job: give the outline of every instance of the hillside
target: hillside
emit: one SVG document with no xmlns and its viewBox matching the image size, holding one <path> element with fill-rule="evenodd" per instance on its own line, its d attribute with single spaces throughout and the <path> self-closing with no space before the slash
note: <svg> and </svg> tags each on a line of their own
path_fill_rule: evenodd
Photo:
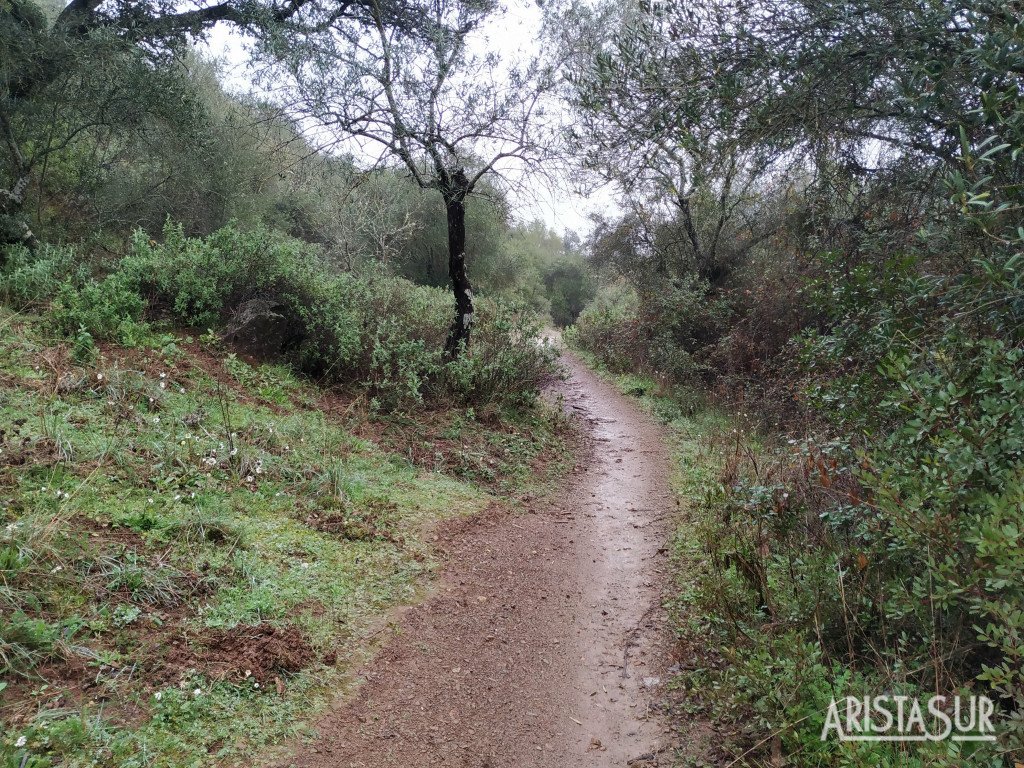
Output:
<svg viewBox="0 0 1024 768">
<path fill-rule="evenodd" d="M 212 756 L 239 756 L 306 728 L 311 714 L 347 685 L 352 669 L 388 634 L 387 611 L 428 589 L 438 565 L 429 533 L 440 520 L 477 512 L 521 492 L 538 490 L 564 470 L 567 433 L 557 414 L 540 407 L 512 418 L 479 420 L 466 412 L 372 415 L 365 397 L 340 395 L 298 378 L 285 367 L 246 363 L 215 340 L 168 332 L 153 333 L 132 347 L 100 343 L 88 363 L 75 362 L 73 346 L 52 337 L 40 316 L 4 310 L 0 324 L 0 484 L 5 501 L 2 546 L 2 710 L 9 727 L 6 755 L 44 754 L 61 765 L 199 765 Z M 36 756 L 27 765 L 50 764 Z"/>
</svg>

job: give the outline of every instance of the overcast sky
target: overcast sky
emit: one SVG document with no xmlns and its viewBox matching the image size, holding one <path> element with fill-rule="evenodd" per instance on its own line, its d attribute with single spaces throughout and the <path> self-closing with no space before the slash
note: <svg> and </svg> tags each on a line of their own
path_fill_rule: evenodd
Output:
<svg viewBox="0 0 1024 768">
<path fill-rule="evenodd" d="M 513 202 L 517 218 L 521 220 L 541 219 L 560 234 L 569 229 L 583 235 L 592 228 L 588 216 L 592 212 L 607 212 L 616 206 L 609 190 L 601 189 L 587 199 L 566 190 L 550 190 L 542 183 L 527 179 L 529 190 L 525 195 L 513 195 Z M 487 49 L 501 54 L 503 59 L 528 58 L 539 52 L 538 41 L 542 18 L 540 7 L 528 0 L 513 0 L 502 17 L 488 26 L 479 44 Z M 227 86 L 233 90 L 246 90 L 251 86 L 246 71 L 247 58 L 242 38 L 228 25 L 219 24 L 212 31 L 206 43 L 199 48 L 223 62 Z"/>
</svg>

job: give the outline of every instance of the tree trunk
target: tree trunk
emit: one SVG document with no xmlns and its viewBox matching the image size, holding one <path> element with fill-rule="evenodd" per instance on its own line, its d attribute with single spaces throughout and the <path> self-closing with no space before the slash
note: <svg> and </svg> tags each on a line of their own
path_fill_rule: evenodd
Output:
<svg viewBox="0 0 1024 768">
<path fill-rule="evenodd" d="M 38 242 L 28 225 L 23 211 L 26 193 L 31 179 L 31 165 L 23 156 L 6 113 L 0 104 L 0 130 L 9 152 L 10 162 L 13 167 L 16 178 L 10 190 L 0 188 L 0 245 L 23 243 L 34 249 L 38 246 Z"/>
<path fill-rule="evenodd" d="M 460 172 L 456 177 L 453 189 L 444 193 L 448 230 L 449 273 L 455 300 L 455 317 L 451 326 L 445 348 L 447 355 L 453 359 L 468 351 L 474 315 L 473 293 L 466 271 L 466 256 L 465 252 L 466 238 L 465 213 L 466 185 L 460 182 L 466 179 Z"/>
</svg>

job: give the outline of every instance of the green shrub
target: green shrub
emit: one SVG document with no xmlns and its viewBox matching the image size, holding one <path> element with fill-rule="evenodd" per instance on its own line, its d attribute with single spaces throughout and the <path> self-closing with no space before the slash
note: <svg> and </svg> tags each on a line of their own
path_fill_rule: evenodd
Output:
<svg viewBox="0 0 1024 768">
<path fill-rule="evenodd" d="M 541 329 L 533 314 L 521 308 L 482 301 L 471 354 L 451 363 L 442 354 L 453 310 L 448 291 L 415 285 L 371 266 L 358 275 L 335 269 L 314 246 L 264 229 L 244 231 L 230 225 L 203 239 L 185 237 L 181 225 L 167 221 L 159 244 L 140 229 L 131 238 L 131 253 L 100 279 L 76 264 L 72 251 L 50 249 L 34 256 L 22 248 L 7 261 L 1 284 L 8 294 L 30 302 L 52 298 L 52 320 L 57 331 L 75 342 L 75 355 L 83 363 L 94 355 L 94 341 L 114 338 L 124 344 L 136 344 L 145 334 L 142 317 L 206 329 L 224 325 L 238 306 L 253 297 L 274 300 L 290 336 L 280 353 L 300 370 L 324 382 L 361 386 L 372 394 L 376 407 L 390 408 L 448 398 L 476 406 L 494 402 L 522 405 L 533 401 L 544 380 L 554 372 L 554 352 L 535 343 Z"/>
<path fill-rule="evenodd" d="M 558 354 L 552 345 L 539 341 L 542 329 L 536 316 L 521 305 L 486 302 L 480 302 L 478 324 L 471 354 L 448 363 L 444 370 L 444 382 L 467 403 L 479 406 L 497 403 L 519 406 L 531 404 L 538 395 L 542 385 L 554 375 L 554 363 Z"/>
<path fill-rule="evenodd" d="M 595 355 L 611 370 L 619 373 L 641 371 L 674 383 L 685 383 L 700 379 L 706 371 L 706 364 L 702 362 L 699 353 L 710 348 L 721 336 L 728 310 L 725 304 L 712 298 L 707 283 L 696 278 L 687 283 L 667 280 L 658 292 L 646 292 L 642 295 L 622 284 L 602 289 L 582 313 L 567 338 L 571 343 Z"/>
<path fill-rule="evenodd" d="M 0 291 L 6 303 L 48 303 L 66 283 L 79 288 L 91 278 L 91 269 L 72 248 L 45 244 L 35 253 L 23 246 L 9 246 L 2 261 L 3 268 L 0 272 Z"/>
<path fill-rule="evenodd" d="M 57 330 L 69 338 L 76 338 L 84 331 L 96 338 L 112 338 L 123 327 L 137 323 L 142 317 L 146 303 L 123 273 L 115 272 L 101 281 L 90 279 L 77 288 L 71 280 L 65 281 L 60 287 L 52 304 L 52 317 Z"/>
</svg>

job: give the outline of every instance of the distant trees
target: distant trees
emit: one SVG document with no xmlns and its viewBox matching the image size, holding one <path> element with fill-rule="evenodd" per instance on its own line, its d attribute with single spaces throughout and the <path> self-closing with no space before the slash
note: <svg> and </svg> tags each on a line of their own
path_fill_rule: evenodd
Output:
<svg viewBox="0 0 1024 768">
<path fill-rule="evenodd" d="M 294 40 L 283 61 L 298 94 L 299 111 L 342 144 L 350 139 L 382 167 L 399 166 L 422 188 L 436 190 L 443 202 L 447 227 L 448 273 L 455 299 L 455 314 L 446 345 L 448 355 L 457 356 L 469 343 L 474 316 L 473 292 L 466 264 L 466 202 L 488 175 L 505 173 L 515 166 L 537 169 L 546 149 L 542 136 L 546 126 L 543 96 L 552 86 L 552 74 L 532 62 L 521 68 L 481 49 L 483 28 L 499 12 L 496 4 L 487 1 L 429 0 L 422 6 L 415 29 L 388 24 L 388 7 L 375 1 L 367 4 L 365 20 L 334 19 L 317 37 Z"/>
<path fill-rule="evenodd" d="M 101 126 L 135 127 L 150 114 L 188 119 L 189 103 L 174 83 L 174 68 L 167 65 L 187 41 L 202 35 L 218 22 L 230 23 L 259 37 L 282 25 L 306 35 L 340 19 L 363 20 L 369 0 L 298 0 L 274 1 L 227 0 L 200 8 L 182 10 L 171 4 L 132 0 L 117 3 L 100 0 L 73 0 L 50 15 L 34 0 L 1 0 L 0 5 L 0 161 L 0 242 L 36 242 L 22 211 L 30 183 L 48 158 L 74 144 L 84 133 Z M 382 23 L 412 28 L 420 24 L 418 9 L 396 2 L 377 6 L 373 17 Z"/>
</svg>

